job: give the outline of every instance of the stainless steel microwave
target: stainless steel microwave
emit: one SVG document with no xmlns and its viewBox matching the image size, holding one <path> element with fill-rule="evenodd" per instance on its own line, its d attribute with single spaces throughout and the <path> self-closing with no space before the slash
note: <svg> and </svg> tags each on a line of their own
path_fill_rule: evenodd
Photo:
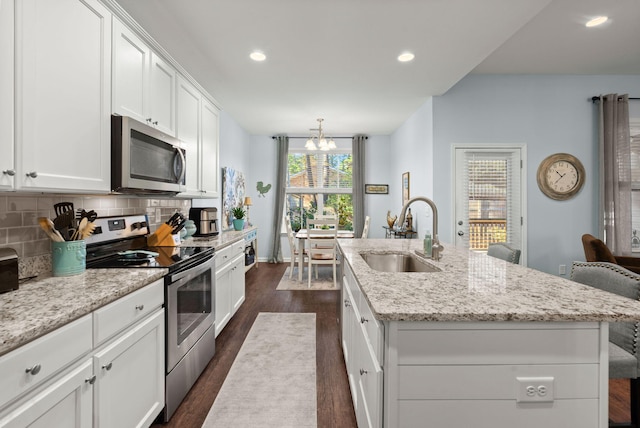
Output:
<svg viewBox="0 0 640 428">
<path fill-rule="evenodd" d="M 144 194 L 162 193 L 169 194 L 175 194 L 185 190 L 186 158 L 187 154 L 180 141 L 148 125 L 128 117 L 113 115 L 111 123 L 111 175 L 112 191 L 121 193 Z"/>
</svg>

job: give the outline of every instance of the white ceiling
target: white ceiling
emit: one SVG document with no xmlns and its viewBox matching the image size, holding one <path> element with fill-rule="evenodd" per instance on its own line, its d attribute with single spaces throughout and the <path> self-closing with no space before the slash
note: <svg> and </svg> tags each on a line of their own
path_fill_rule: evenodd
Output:
<svg viewBox="0 0 640 428">
<path fill-rule="evenodd" d="M 220 104 L 249 133 L 256 135 L 288 134 L 304 135 L 317 126 L 316 118 L 323 117 L 326 135 L 388 134 L 394 131 L 431 96 L 442 95 L 469 72 L 499 74 L 523 73 L 602 74 L 640 74 L 640 0 L 323 0 L 117 0 Z M 608 15 L 611 20 L 601 27 L 587 29 L 583 22 L 596 15 Z M 399 63 L 395 58 L 404 51 L 412 51 L 417 56 L 411 63 Z M 267 55 L 267 61 L 256 63 L 249 59 L 249 52 L 258 49 Z"/>
</svg>

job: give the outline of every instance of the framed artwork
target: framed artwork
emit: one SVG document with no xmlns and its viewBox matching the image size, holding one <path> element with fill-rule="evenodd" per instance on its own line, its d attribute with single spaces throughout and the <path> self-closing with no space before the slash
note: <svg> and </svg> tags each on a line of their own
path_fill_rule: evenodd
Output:
<svg viewBox="0 0 640 428">
<path fill-rule="evenodd" d="M 389 186 L 386 184 L 365 184 L 365 193 L 368 194 L 388 194 L 389 192 Z"/>
<path fill-rule="evenodd" d="M 232 228 L 232 217 L 231 212 L 233 208 L 243 206 L 245 193 L 245 181 L 243 173 L 232 168 L 226 167 L 222 167 L 222 186 L 223 198 L 221 230 L 226 230 Z"/>
<path fill-rule="evenodd" d="M 402 205 L 404 206 L 406 202 L 410 199 L 410 172 L 406 172 L 402 174 Z"/>
</svg>

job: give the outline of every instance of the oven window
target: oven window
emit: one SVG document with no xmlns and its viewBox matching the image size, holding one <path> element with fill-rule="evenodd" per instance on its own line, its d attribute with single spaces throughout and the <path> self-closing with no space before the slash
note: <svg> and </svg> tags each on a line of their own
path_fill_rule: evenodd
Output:
<svg viewBox="0 0 640 428">
<path fill-rule="evenodd" d="M 212 313 L 212 270 L 206 270 L 205 272 L 181 286 L 177 290 L 177 340 L 179 346 L 200 324 L 204 319 Z"/>
</svg>

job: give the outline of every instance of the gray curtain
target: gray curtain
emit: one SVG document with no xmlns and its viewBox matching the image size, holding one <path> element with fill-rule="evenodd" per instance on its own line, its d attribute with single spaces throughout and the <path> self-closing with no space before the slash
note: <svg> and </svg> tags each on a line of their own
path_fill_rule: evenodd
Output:
<svg viewBox="0 0 640 428">
<path fill-rule="evenodd" d="M 277 174 L 275 186 L 275 195 L 274 212 L 271 233 L 273 237 L 273 244 L 269 261 L 271 263 L 278 263 L 283 262 L 283 258 L 281 248 L 281 242 L 280 235 L 284 209 L 286 181 L 287 175 L 289 138 L 286 136 L 277 136 L 275 139 L 277 147 L 276 172 Z"/>
<path fill-rule="evenodd" d="M 352 192 L 353 208 L 353 220 L 354 236 L 359 239 L 363 233 L 365 214 L 364 200 L 365 174 L 365 145 L 367 137 L 363 135 L 357 135 L 352 138 L 353 176 L 353 188 Z"/>
<path fill-rule="evenodd" d="M 611 251 L 617 255 L 631 255 L 631 190 L 630 137 L 628 99 L 628 95 L 609 94 L 600 97 L 599 108 L 600 124 L 599 131 L 600 135 L 599 144 L 600 178 L 599 182 L 600 192 L 600 235 Z"/>
</svg>

